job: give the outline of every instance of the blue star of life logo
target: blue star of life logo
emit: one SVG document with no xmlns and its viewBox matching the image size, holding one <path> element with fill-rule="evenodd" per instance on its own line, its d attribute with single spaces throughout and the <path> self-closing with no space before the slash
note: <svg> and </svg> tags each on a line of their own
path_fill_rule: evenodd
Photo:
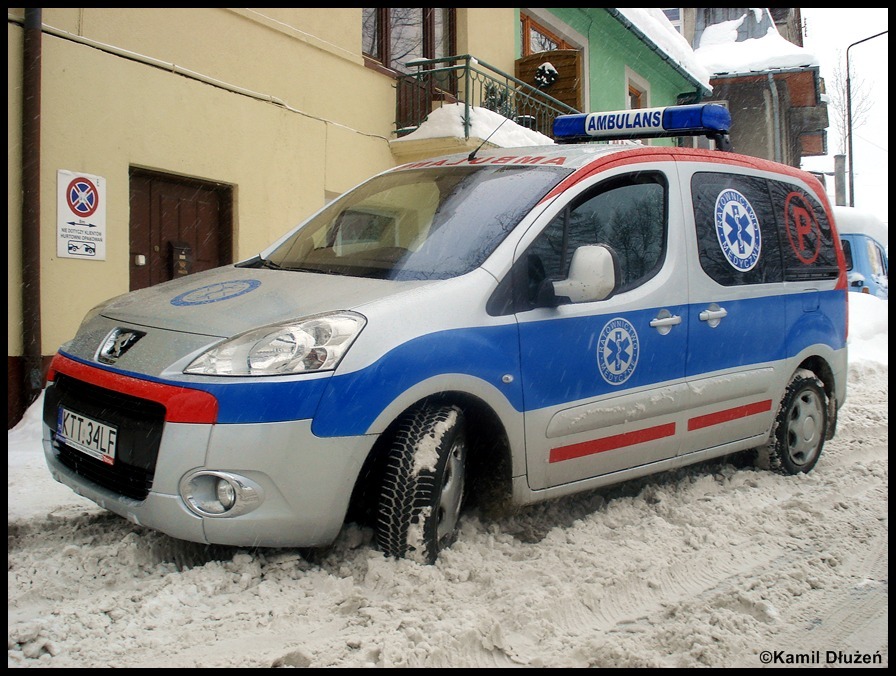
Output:
<svg viewBox="0 0 896 676">
<path fill-rule="evenodd" d="M 605 381 L 612 385 L 620 385 L 629 379 L 634 372 L 637 365 L 639 354 L 639 341 L 637 333 L 632 324 L 623 318 L 613 318 L 603 328 L 598 339 L 597 352 L 597 359 L 599 370 Z"/>
<path fill-rule="evenodd" d="M 243 280 L 223 282 L 212 284 L 188 291 L 177 296 L 170 301 L 171 305 L 180 306 L 202 305 L 231 299 L 257 289 L 261 284 L 260 280 L 249 279 Z"/>
<path fill-rule="evenodd" d="M 755 211 L 747 199 L 738 191 L 726 188 L 717 198 L 715 208 L 715 225 L 717 237 L 721 248 L 728 262 L 736 269 L 742 272 L 746 272 L 752 269 L 758 261 L 761 250 L 761 232 Z"/>
</svg>

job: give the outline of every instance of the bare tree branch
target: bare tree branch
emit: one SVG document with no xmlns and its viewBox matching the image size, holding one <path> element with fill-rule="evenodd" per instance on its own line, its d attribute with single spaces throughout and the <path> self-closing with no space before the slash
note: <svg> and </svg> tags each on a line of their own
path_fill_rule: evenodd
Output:
<svg viewBox="0 0 896 676">
<path fill-rule="evenodd" d="M 847 80 L 845 68 L 840 66 L 840 53 L 838 53 L 837 65 L 833 70 L 833 76 L 826 79 L 826 91 L 828 95 L 828 109 L 838 136 L 838 150 L 840 154 L 847 154 L 846 146 L 849 135 L 848 124 L 849 119 L 847 111 Z M 868 121 L 869 114 L 873 106 L 873 100 L 867 83 L 860 78 L 853 72 L 849 80 L 852 108 L 852 125 L 853 133 Z"/>
</svg>

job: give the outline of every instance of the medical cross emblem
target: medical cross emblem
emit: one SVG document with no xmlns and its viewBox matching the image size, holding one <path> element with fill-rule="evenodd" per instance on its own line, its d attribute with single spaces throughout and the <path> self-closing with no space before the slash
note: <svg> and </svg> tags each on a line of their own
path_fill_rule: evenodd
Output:
<svg viewBox="0 0 896 676">
<path fill-rule="evenodd" d="M 717 197 L 715 209 L 716 232 L 720 246 L 727 260 L 733 267 L 742 272 L 750 271 L 757 264 L 761 249 L 761 232 L 756 214 L 748 200 L 736 190 L 726 189 Z"/>
<path fill-rule="evenodd" d="M 637 333 L 631 323 L 622 318 L 614 318 L 605 325 L 598 339 L 597 355 L 598 367 L 603 378 L 611 385 L 618 385 L 624 383 L 633 374 L 637 364 L 639 353 L 639 342 Z"/>
<path fill-rule="evenodd" d="M 612 370 L 617 372 L 622 370 L 631 360 L 631 340 L 622 330 L 613 331 L 613 337 L 608 338 L 608 356 L 607 360 L 609 365 Z"/>
<path fill-rule="evenodd" d="M 250 279 L 234 280 L 216 283 L 208 285 L 182 293 L 171 300 L 171 304 L 177 306 L 188 306 L 208 304 L 231 299 L 253 291 L 261 285 L 260 280 Z"/>
<path fill-rule="evenodd" d="M 732 208 L 730 212 L 725 214 L 726 223 L 732 228 L 728 235 L 729 243 L 733 246 L 737 245 L 738 255 L 743 256 L 747 248 L 752 246 L 753 237 L 748 229 L 750 222 L 749 217 L 745 214 L 741 213 L 737 203 Z"/>
</svg>

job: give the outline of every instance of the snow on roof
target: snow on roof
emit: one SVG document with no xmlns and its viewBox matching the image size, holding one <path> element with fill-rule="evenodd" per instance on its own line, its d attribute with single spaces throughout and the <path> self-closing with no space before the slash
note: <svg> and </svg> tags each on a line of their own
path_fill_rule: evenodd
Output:
<svg viewBox="0 0 896 676">
<path fill-rule="evenodd" d="M 773 23 L 764 37 L 737 41 L 738 29 L 748 17 L 746 13 L 737 19 L 716 24 L 706 27 L 702 34 L 699 45 L 694 52 L 695 57 L 712 75 L 727 74 L 740 74 L 757 71 L 811 67 L 819 67 L 819 60 L 811 51 L 790 42 L 779 34 Z M 767 9 L 756 10 L 766 12 Z"/>
<path fill-rule="evenodd" d="M 549 145 L 554 143 L 552 138 L 522 126 L 496 112 L 480 107 L 470 106 L 470 138 L 488 139 L 489 144 L 504 148 L 521 147 L 539 145 Z M 434 138 L 463 137 L 464 104 L 456 103 L 444 105 L 430 113 L 422 124 L 415 131 L 391 142 L 411 141 Z"/>
<path fill-rule="evenodd" d="M 681 67 L 684 71 L 710 91 L 713 89 L 709 83 L 710 73 L 699 59 L 695 58 L 695 53 L 685 38 L 678 32 L 660 8 L 613 8 L 621 15 L 630 22 L 658 47 L 664 54 Z"/>
<path fill-rule="evenodd" d="M 840 234 L 865 234 L 876 240 L 884 247 L 888 247 L 888 226 L 873 213 L 857 208 L 845 206 L 832 206 L 837 229 Z"/>
</svg>

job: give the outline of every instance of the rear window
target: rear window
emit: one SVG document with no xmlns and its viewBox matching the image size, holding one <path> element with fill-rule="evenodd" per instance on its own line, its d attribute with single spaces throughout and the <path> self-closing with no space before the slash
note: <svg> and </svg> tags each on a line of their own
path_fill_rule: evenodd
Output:
<svg viewBox="0 0 896 676">
<path fill-rule="evenodd" d="M 782 181 L 768 181 L 774 203 L 780 207 L 775 211 L 783 241 L 782 249 L 785 271 L 785 279 L 793 281 L 836 278 L 839 272 L 833 229 L 824 209 L 814 196 L 798 187 Z"/>
</svg>

